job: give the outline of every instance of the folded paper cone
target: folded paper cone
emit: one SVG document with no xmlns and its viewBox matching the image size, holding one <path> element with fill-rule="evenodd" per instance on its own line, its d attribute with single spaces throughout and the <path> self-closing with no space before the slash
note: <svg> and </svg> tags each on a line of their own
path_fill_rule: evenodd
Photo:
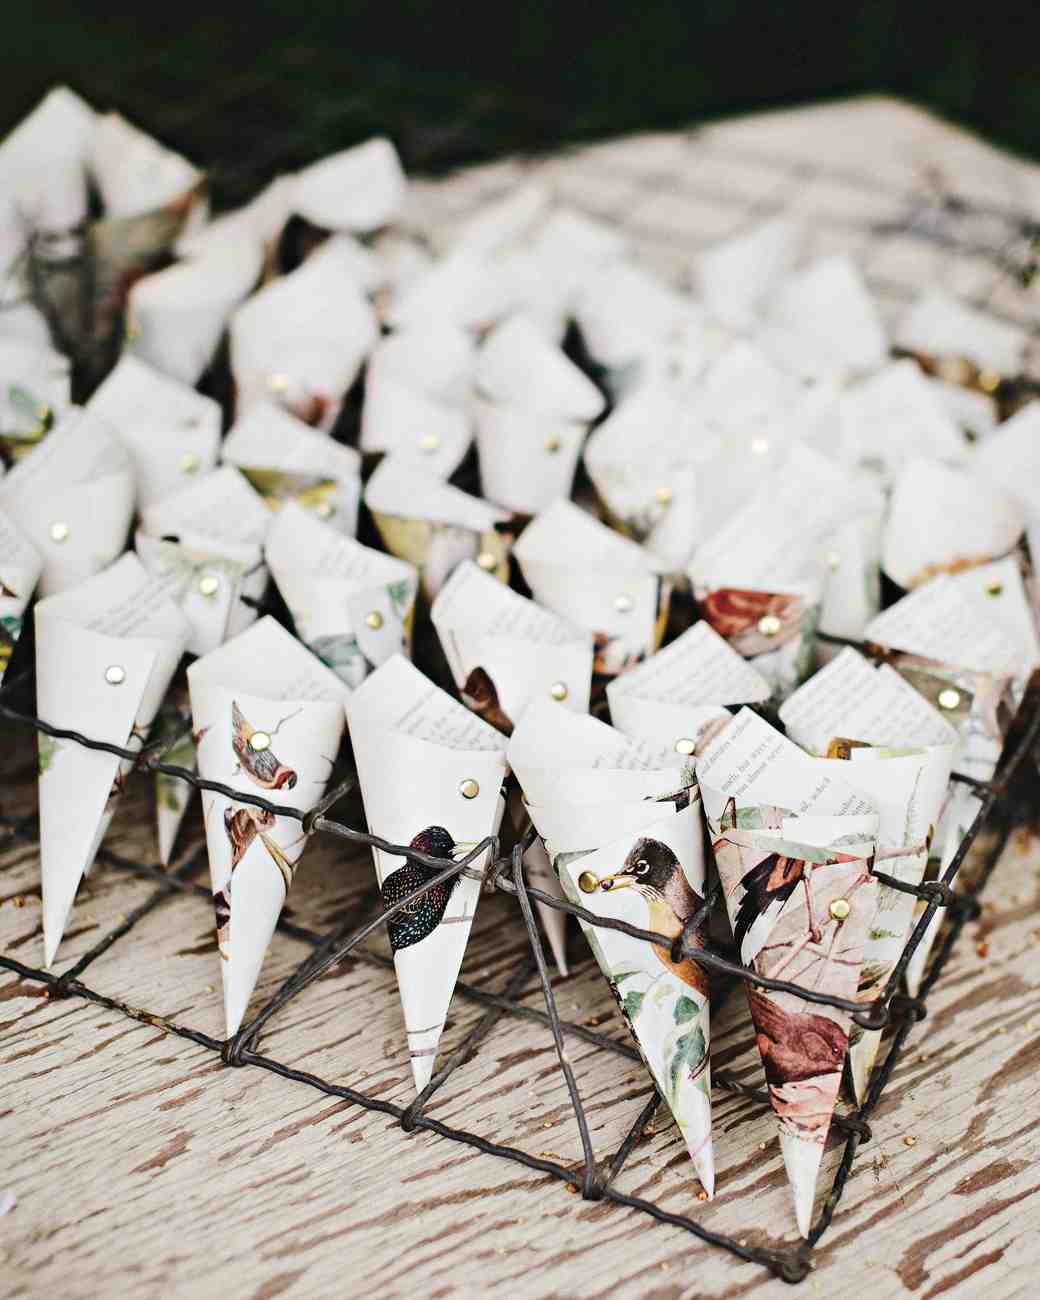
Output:
<svg viewBox="0 0 1040 1300">
<path fill-rule="evenodd" d="M 410 847 L 450 863 L 498 830 L 504 809 L 501 788 L 506 772 L 504 738 L 433 684 L 400 655 L 376 670 L 349 698 L 347 710 L 366 816 L 371 832 L 393 843 Z M 387 923 L 399 986 L 412 1071 L 417 1092 L 421 1092 L 432 1076 L 441 1034 L 460 969 L 480 891 L 480 881 L 457 875 L 431 890 Z M 373 849 L 373 856 L 385 908 L 437 875 L 436 869 Z M 480 870 L 488 860 L 486 854 L 473 864 Z"/>
<path fill-rule="evenodd" d="M 36 607 L 37 709 L 42 721 L 129 749 L 142 745 L 186 645 L 189 631 L 185 618 L 130 553 L 109 568 L 71 590 L 40 602 Z M 52 965 L 80 880 L 92 863 L 132 763 L 114 755 L 40 733 L 39 742 L 40 851 L 43 887 L 43 923 L 46 966 Z"/>
<path fill-rule="evenodd" d="M 344 684 L 269 616 L 240 636 L 190 665 L 188 678 L 200 776 L 272 802 L 307 811 L 321 799 L 332 771 L 344 728 Z M 307 837 L 299 821 L 205 790 L 202 799 L 222 972 L 227 1035 L 233 1036 L 240 1027 Z"/>
</svg>

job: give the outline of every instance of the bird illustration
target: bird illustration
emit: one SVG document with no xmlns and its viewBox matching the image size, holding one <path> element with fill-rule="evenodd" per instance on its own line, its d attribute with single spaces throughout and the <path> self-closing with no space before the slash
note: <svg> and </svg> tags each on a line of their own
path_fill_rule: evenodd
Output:
<svg viewBox="0 0 1040 1300">
<path fill-rule="evenodd" d="M 407 905 L 386 923 L 393 953 L 420 942 L 435 930 L 442 920 L 459 877 L 455 876 L 433 887 Z M 438 869 L 424 864 L 409 861 L 388 875 L 382 883 L 381 895 L 384 908 L 388 908 L 439 874 Z M 448 831 L 442 826 L 431 826 L 416 834 L 408 847 L 434 857 L 451 861 L 457 845 Z"/>
<path fill-rule="evenodd" d="M 582 892 L 611 891 L 628 887 L 634 890 L 648 903 L 650 927 L 674 940 L 680 936 L 687 921 L 703 906 L 704 900 L 691 886 L 674 852 L 658 839 L 642 837 L 635 842 L 620 871 L 595 881 L 589 879 L 590 873 L 583 873 L 578 882 Z M 707 998 L 709 993 L 708 980 L 703 968 L 689 957 L 678 963 L 672 961 L 670 946 L 654 945 L 653 950 L 664 967 L 676 975 L 678 979 Z"/>
<path fill-rule="evenodd" d="M 260 749 L 255 748 L 252 739 L 258 732 L 245 718 L 237 703 L 232 701 L 232 721 L 233 725 L 232 746 L 242 768 L 257 785 L 264 789 L 293 789 L 297 783 L 297 773 L 279 761 L 269 746 Z"/>
<path fill-rule="evenodd" d="M 461 690 L 461 695 L 464 703 L 493 727 L 507 735 L 512 735 L 514 723 L 500 706 L 496 685 L 484 668 L 478 666 L 470 672 Z"/>
<path fill-rule="evenodd" d="M 269 811 L 250 806 L 245 806 L 235 809 L 229 806 L 224 809 L 223 817 L 225 829 L 232 848 L 231 868 L 232 872 L 242 859 L 262 826 L 270 826 L 274 821 L 274 814 Z"/>
<path fill-rule="evenodd" d="M 748 1000 L 768 1083 L 774 1087 L 841 1071 L 846 1054 L 848 1041 L 846 1029 L 828 1017 L 809 1011 L 789 1011 L 762 991 L 748 986 Z"/>
<path fill-rule="evenodd" d="M 811 892 L 807 875 L 812 865 L 776 852 L 766 856 L 744 875 L 740 883 L 746 891 L 740 902 L 733 927 L 734 939 L 738 949 L 742 952 L 744 941 L 755 922 L 773 903 L 785 903 L 800 882 L 805 881 L 811 928 L 816 931 Z"/>
</svg>

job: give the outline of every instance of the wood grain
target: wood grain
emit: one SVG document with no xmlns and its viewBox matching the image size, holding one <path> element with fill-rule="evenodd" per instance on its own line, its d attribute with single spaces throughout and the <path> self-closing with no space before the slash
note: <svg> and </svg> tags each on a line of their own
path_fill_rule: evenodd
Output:
<svg viewBox="0 0 1040 1300">
<path fill-rule="evenodd" d="M 427 1133 L 404 1134 L 396 1122 L 254 1067 L 226 1068 L 210 1050 L 81 999 L 49 1000 L 38 985 L 0 970 L 0 1195 L 9 1187 L 18 1205 L 0 1219 L 0 1295 L 11 1297 L 175 1296 L 245 1300 L 319 1296 L 531 1296 L 665 1300 L 796 1295 L 764 1272 L 632 1210 L 583 1202 L 555 1180 Z M 1037 1117 L 1040 844 L 1018 833 L 991 885 L 982 919 L 968 927 L 881 1105 L 803 1294 L 840 1300 L 1035 1295 L 1040 1138 Z M 899 103 L 866 101 L 731 123 L 693 134 L 629 139 L 534 163 L 510 161 L 413 187 L 411 220 L 443 239 L 466 213 L 525 174 L 540 176 L 567 200 L 624 226 L 640 259 L 671 278 L 683 278 L 697 246 L 782 205 L 809 218 L 818 249 L 849 248 L 860 256 L 891 319 L 928 280 L 938 278 L 995 310 L 1035 324 L 1038 299 L 1009 289 L 991 263 L 876 232 L 938 168 L 964 193 L 1026 208 L 1040 197 L 1040 174 Z M 703 1205 L 676 1130 L 662 1110 L 624 1168 L 617 1186 L 757 1244 L 792 1241 L 792 1212 L 771 1116 L 763 1105 L 719 1092 L 714 1100 L 718 1198 Z M 403 1105 L 413 1097 L 393 971 L 352 958 L 292 1000 L 267 1026 L 259 1049 L 278 1060 Z M 428 1106 L 433 1117 L 569 1164 L 582 1150 L 545 1026 L 507 1015 Z M 219 966 L 207 900 L 169 894 L 86 970 L 90 988 L 219 1037 Z M 375 904 L 370 860 L 327 840 L 308 848 L 286 911 L 296 923 L 322 932 Z M 609 1159 L 651 1093 L 645 1069 L 624 1057 L 573 1037 L 568 1043 L 599 1158 Z M 38 858 L 34 843 L 0 834 L 0 952 L 35 966 L 42 961 Z M 56 969 L 60 974 L 156 889 L 102 860 L 81 890 Z M 499 992 L 528 950 L 515 903 L 503 895 L 482 898 L 462 975 L 471 986 Z M 555 982 L 562 1015 L 625 1037 L 605 983 L 576 932 L 572 977 Z M 713 1065 L 757 1086 L 761 1076 L 741 995 L 730 998 L 713 1027 Z M 105 846 L 124 857 L 154 861 L 150 784 L 136 777 Z M 31 751 L 24 736 L 9 743 L 0 811 L 9 818 L 32 810 Z M 304 941 L 277 934 L 255 995 L 257 1007 L 311 950 Z M 449 1052 L 480 1019 L 484 1007 L 457 994 L 442 1047 Z M 198 856 L 202 832 L 191 817 L 177 862 Z M 841 1156 L 835 1143 L 826 1153 L 821 1190 Z M 522 1001 L 539 1009 L 542 997 L 532 979 Z"/>
</svg>

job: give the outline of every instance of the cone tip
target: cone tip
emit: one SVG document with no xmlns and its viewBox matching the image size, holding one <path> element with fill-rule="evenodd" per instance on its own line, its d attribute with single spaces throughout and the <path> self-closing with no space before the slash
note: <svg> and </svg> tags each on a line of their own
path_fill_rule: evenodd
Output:
<svg viewBox="0 0 1040 1300">
<path fill-rule="evenodd" d="M 427 1054 L 412 1054 L 411 1059 L 411 1065 L 416 1092 L 421 1093 L 431 1079 L 435 1062 L 435 1054 L 432 1052 Z"/>
</svg>

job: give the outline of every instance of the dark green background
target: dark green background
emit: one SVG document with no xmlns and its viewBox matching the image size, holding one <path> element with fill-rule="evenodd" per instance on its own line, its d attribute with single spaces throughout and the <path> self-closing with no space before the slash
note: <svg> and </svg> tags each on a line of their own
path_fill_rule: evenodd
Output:
<svg viewBox="0 0 1040 1300">
<path fill-rule="evenodd" d="M 490 0 L 477 4 L 287 0 L 214 12 L 212 6 L 158 0 L 128 5 L 11 1 L 0 29 L 0 132 L 14 123 L 54 81 L 67 80 L 99 107 L 117 107 L 213 171 L 217 202 L 236 202 L 252 193 L 260 179 L 380 131 L 393 137 L 410 169 L 435 170 L 513 150 L 538 150 L 636 128 L 674 126 L 740 110 L 883 89 L 917 99 L 1023 153 L 1040 156 L 1040 46 L 1037 2 L 974 8 L 910 0 L 844 4 L 839 0 L 759 4 L 747 0 L 525 3 Z"/>
</svg>

